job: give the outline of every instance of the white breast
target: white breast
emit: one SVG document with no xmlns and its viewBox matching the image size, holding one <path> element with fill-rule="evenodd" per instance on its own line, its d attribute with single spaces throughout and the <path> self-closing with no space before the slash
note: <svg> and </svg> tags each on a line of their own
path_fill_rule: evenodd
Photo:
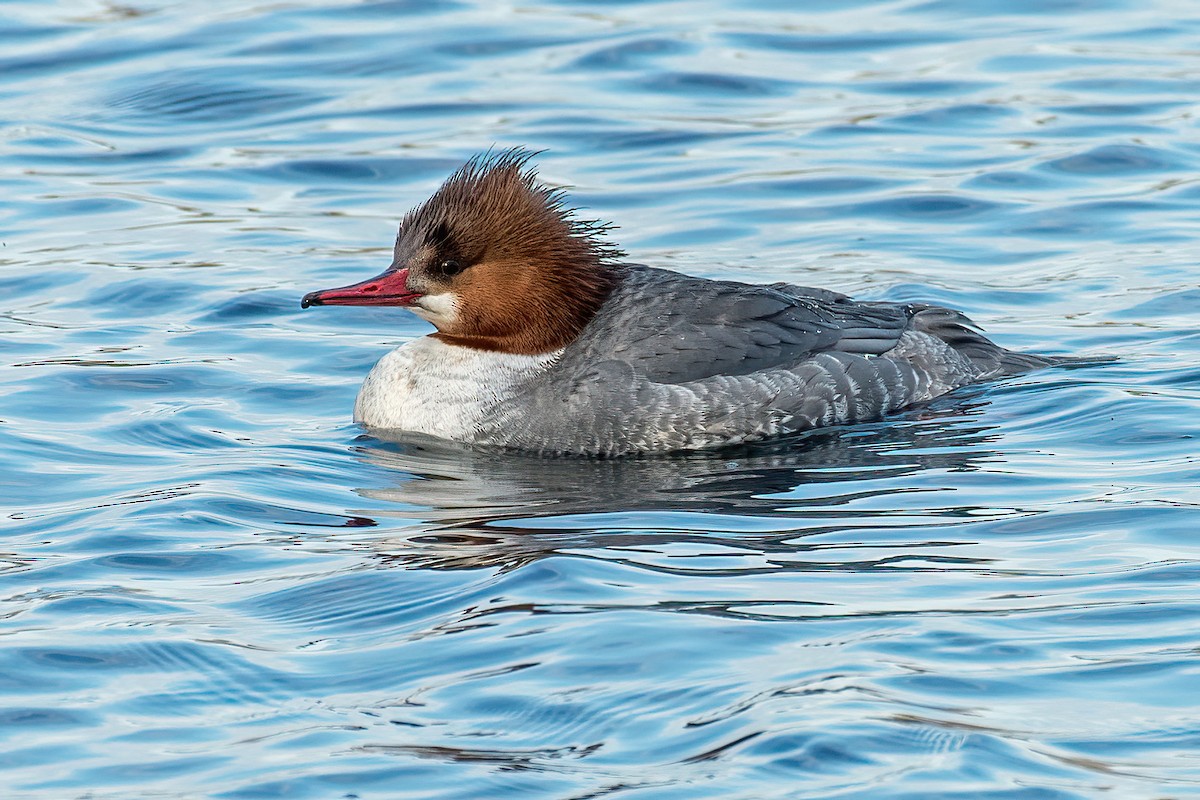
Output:
<svg viewBox="0 0 1200 800">
<path fill-rule="evenodd" d="M 383 357 L 369 373 L 358 395 L 354 415 L 355 421 L 370 427 L 412 431 L 463 442 L 475 441 L 478 426 L 499 403 L 517 393 L 524 384 L 543 372 L 558 359 L 562 350 L 531 356 L 488 352 L 447 344 L 428 336 L 405 344 Z"/>
</svg>

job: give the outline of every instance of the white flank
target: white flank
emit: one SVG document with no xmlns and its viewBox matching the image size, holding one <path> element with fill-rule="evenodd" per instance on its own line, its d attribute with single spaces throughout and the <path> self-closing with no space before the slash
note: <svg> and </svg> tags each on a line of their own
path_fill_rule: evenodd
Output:
<svg viewBox="0 0 1200 800">
<path fill-rule="evenodd" d="M 561 350 L 538 355 L 516 355 L 484 351 L 444 343 L 431 337 L 423 337 L 399 347 L 383 357 L 369 373 L 358 395 L 354 413 L 354 420 L 369 427 L 412 431 L 463 442 L 474 441 L 479 424 L 502 402 L 519 394 L 518 387 L 543 372 L 559 358 Z"/>
</svg>

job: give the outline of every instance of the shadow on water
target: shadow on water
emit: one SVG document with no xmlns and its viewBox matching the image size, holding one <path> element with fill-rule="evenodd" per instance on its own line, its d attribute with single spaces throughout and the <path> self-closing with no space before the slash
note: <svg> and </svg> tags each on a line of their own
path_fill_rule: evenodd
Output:
<svg viewBox="0 0 1200 800">
<path fill-rule="evenodd" d="M 797 537 L 858 529 L 944 527 L 950 518 L 974 517 L 978 509 L 935 505 L 910 499 L 917 493 L 940 495 L 947 490 L 919 477 L 944 471 L 970 471 L 1001 456 L 986 446 L 998 437 L 979 417 L 986 403 L 975 396 L 964 396 L 881 423 L 812 432 L 802 436 L 742 447 L 665 457 L 621 459 L 543 458 L 455 447 L 433 439 L 405 435 L 373 440 L 357 449 L 363 459 L 396 475 L 394 485 L 358 489 L 358 495 L 389 506 L 353 510 L 363 520 L 394 518 L 415 521 L 396 537 L 373 545 L 386 560 L 406 565 L 440 568 L 517 567 L 563 550 L 585 547 L 623 548 L 695 541 L 759 550 L 797 552 Z"/>
</svg>

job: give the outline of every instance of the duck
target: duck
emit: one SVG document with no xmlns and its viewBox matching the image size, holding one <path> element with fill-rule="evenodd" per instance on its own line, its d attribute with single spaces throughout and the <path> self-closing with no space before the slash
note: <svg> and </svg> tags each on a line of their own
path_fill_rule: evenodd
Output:
<svg viewBox="0 0 1200 800">
<path fill-rule="evenodd" d="M 609 457 L 713 449 L 790 435 L 825 427 L 872 422 L 970 385 L 1053 365 L 1061 359 L 1006 349 L 990 340 L 962 312 L 933 304 L 860 301 L 835 291 L 780 282 L 764 284 L 708 279 L 635 263 L 607 239 L 612 226 L 579 218 L 563 191 L 539 180 L 530 150 L 514 149 L 477 155 L 451 174 L 432 196 L 402 217 L 388 269 L 364 282 L 306 293 L 300 306 L 387 306 L 404 308 L 430 323 L 435 330 L 385 354 L 365 378 L 354 405 L 354 420 L 368 430 L 424 435 L 465 445 L 551 455 Z"/>
</svg>

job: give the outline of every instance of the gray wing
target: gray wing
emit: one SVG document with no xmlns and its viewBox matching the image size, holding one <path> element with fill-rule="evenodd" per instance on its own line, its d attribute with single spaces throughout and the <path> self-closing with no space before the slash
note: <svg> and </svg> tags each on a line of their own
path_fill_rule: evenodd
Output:
<svg viewBox="0 0 1200 800">
<path fill-rule="evenodd" d="M 604 454 L 691 449 L 743 442 L 825 426 L 868 421 L 975 381 L 1045 365 L 1050 359 L 1007 351 L 985 338 L 960 313 L 936 306 L 859 303 L 837 293 L 782 284 L 766 287 L 697 279 L 669 272 L 637 267 L 626 280 L 608 313 L 599 316 L 526 393 L 508 400 L 480 432 L 479 441 L 529 450 Z"/>
<path fill-rule="evenodd" d="M 911 315 L 905 306 L 857 302 L 835 292 L 783 284 L 757 286 L 728 281 L 711 281 L 650 268 L 634 268 L 614 297 L 610 313 L 602 314 L 566 357 L 577 355 L 584 364 L 610 359 L 626 362 L 638 373 L 655 382 L 678 384 L 721 375 L 744 375 L 768 369 L 794 365 L 816 353 L 832 351 L 876 356 L 893 348 L 910 323 Z"/>
</svg>

